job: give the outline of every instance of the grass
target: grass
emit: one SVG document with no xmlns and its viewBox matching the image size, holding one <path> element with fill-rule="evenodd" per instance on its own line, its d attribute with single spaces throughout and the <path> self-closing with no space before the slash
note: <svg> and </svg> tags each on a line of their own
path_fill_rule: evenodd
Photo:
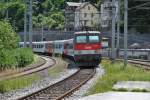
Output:
<svg viewBox="0 0 150 100">
<path fill-rule="evenodd" d="M 21 68 L 17 68 L 15 66 L 13 70 L 12 68 L 6 69 L 0 72 L 0 77 L 2 77 L 2 76 L 10 73 L 14 73 L 18 71 L 18 69 L 22 69 Z M 30 65 L 32 65 L 38 62 L 39 58 L 39 56 L 34 54 L 34 61 L 30 64 L 26 66 L 27 67 Z M 25 68 L 25 67 L 24 67 L 24 68 Z"/>
<path fill-rule="evenodd" d="M 36 62 L 39 60 L 39 56 L 35 54 L 34 55 L 34 60 L 31 64 L 37 63 Z"/>
<path fill-rule="evenodd" d="M 131 92 L 150 92 L 149 90 L 143 89 L 134 89 L 130 90 L 123 88 L 119 88 L 121 89 L 116 89 L 112 91 L 117 91 L 128 92 L 126 91 Z"/>
<path fill-rule="evenodd" d="M 42 78 L 39 73 L 34 73 L 36 74 L 33 74 L 26 76 L 21 77 L 13 79 L 4 80 L 0 81 L 0 93 L 3 93 L 18 89 L 20 89 L 28 86 L 32 84 L 36 81 L 41 79 Z M 60 74 L 60 72 L 63 72 L 66 68 L 65 69 L 66 65 L 66 62 L 60 59 L 61 58 L 56 58 L 57 60 L 57 64 L 52 67 L 48 69 L 48 73 L 50 77 L 54 78 Z M 59 61 L 59 65 L 58 63 Z"/>
<path fill-rule="evenodd" d="M 145 89 L 135 89 L 131 91 L 134 92 L 150 92 L 150 91 L 149 91 Z"/>
<path fill-rule="evenodd" d="M 31 84 L 37 80 L 41 79 L 40 78 L 40 76 L 36 74 L 30 74 L 32 75 L 24 76 L 17 78 L 5 80 L 1 80 L 0 83 L 0 93 L 3 93 L 8 92 L 13 90 L 18 89 L 29 86 Z M 1 73 L 0 74 L 2 74 L 9 73 L 13 71 L 16 71 L 18 69 L 10 69 L 5 71 Z M 37 62 L 39 58 L 38 57 L 37 55 L 34 55 L 34 62 L 32 62 L 32 64 Z"/>
<path fill-rule="evenodd" d="M 51 67 L 48 72 L 49 76 L 52 77 L 58 76 L 60 73 L 61 72 L 63 72 L 66 68 L 66 62 L 64 61 L 60 58 L 54 58 L 57 60 L 55 65 L 53 66 L 55 67 Z M 59 62 L 59 63 L 58 64 L 58 62 Z"/>
<path fill-rule="evenodd" d="M 105 71 L 105 75 L 103 75 L 103 77 L 98 79 L 94 86 L 88 90 L 90 91 L 85 95 L 89 95 L 97 93 L 102 93 L 108 91 L 112 91 L 112 88 L 115 83 L 119 81 L 150 81 L 150 72 L 148 71 L 143 70 L 139 68 L 135 67 L 135 65 L 129 64 L 128 65 L 126 68 L 123 68 L 123 63 L 118 61 L 113 64 L 108 60 L 103 60 L 102 63 L 103 68 L 104 66 Z"/>
<path fill-rule="evenodd" d="M 41 79 L 40 78 L 39 75 L 35 74 L 30 74 L 32 75 L 25 76 L 18 78 L 6 80 L 0 81 L 0 93 L 3 93 L 8 92 L 13 90 L 22 88 L 28 86 L 37 80 Z"/>
</svg>

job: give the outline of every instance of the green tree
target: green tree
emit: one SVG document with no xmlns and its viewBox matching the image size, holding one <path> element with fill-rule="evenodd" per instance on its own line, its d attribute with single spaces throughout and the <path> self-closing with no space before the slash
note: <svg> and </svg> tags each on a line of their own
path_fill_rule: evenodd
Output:
<svg viewBox="0 0 150 100">
<path fill-rule="evenodd" d="M 6 19 L 6 12 L 8 9 L 8 19 L 12 26 L 13 26 L 14 30 L 16 30 L 17 31 L 22 29 L 23 28 L 23 24 L 24 12 L 25 6 L 22 0 L 8 0 L 8 2 L 4 1 L 1 1 L 0 4 L 0 19 Z"/>
<path fill-rule="evenodd" d="M 71 2 L 78 2 L 82 0 L 33 0 L 33 21 L 34 27 L 41 27 L 41 25 L 47 26 L 51 29 L 63 29 L 64 25 L 64 16 L 63 11 L 65 8 L 65 3 L 70 1 Z M 0 0 L 0 20 L 4 20 L 6 17 L 6 11 L 8 10 L 9 14 L 8 12 L 9 21 L 14 28 L 15 26 L 15 31 L 21 31 L 23 30 L 24 16 L 25 5 L 24 1 L 29 1 L 27 0 Z M 90 2 L 96 5 L 98 8 L 99 10 L 100 6 L 101 0 L 85 0 L 86 2 Z M 38 20 L 41 19 L 42 19 L 42 21 Z M 9 2 L 6 2 L 7 1 Z"/>
<path fill-rule="evenodd" d="M 44 12 L 50 12 L 61 11 L 61 9 L 64 9 L 65 1 L 63 0 L 44 0 L 46 1 L 42 3 L 43 8 Z"/>
<path fill-rule="evenodd" d="M 0 21 L 0 50 L 5 49 L 10 49 L 8 50 L 16 48 L 18 45 L 17 45 L 19 41 L 19 37 L 18 36 L 13 30 L 10 24 L 6 21 Z"/>
<path fill-rule="evenodd" d="M 63 29 L 64 27 L 64 19 L 65 21 L 64 15 L 60 12 L 58 12 L 53 14 L 50 16 L 55 22 L 53 26 L 52 24 L 53 27 L 51 28 L 58 29 Z"/>
</svg>

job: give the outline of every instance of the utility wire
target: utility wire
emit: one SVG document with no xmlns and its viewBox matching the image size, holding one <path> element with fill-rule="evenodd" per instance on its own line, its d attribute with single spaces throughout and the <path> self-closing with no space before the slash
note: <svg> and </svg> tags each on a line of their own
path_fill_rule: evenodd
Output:
<svg viewBox="0 0 150 100">
<path fill-rule="evenodd" d="M 150 4 L 150 2 L 147 2 L 142 4 L 129 8 L 127 9 L 129 10 L 136 9 L 140 7 L 145 6 Z"/>
</svg>

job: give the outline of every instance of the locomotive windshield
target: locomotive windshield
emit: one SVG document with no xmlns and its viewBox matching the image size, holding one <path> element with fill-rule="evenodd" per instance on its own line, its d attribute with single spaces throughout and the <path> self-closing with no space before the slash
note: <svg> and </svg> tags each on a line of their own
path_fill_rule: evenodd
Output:
<svg viewBox="0 0 150 100">
<path fill-rule="evenodd" d="M 93 43 L 98 42 L 99 42 L 99 36 L 89 36 L 89 42 L 91 43 L 95 42 Z"/>
<path fill-rule="evenodd" d="M 86 43 L 87 41 L 87 37 L 85 36 L 77 36 L 76 38 L 76 42 L 79 43 Z"/>
<path fill-rule="evenodd" d="M 76 43 L 99 43 L 100 41 L 100 36 L 99 35 L 95 35 L 89 34 L 87 35 L 77 35 L 75 39 Z"/>
</svg>

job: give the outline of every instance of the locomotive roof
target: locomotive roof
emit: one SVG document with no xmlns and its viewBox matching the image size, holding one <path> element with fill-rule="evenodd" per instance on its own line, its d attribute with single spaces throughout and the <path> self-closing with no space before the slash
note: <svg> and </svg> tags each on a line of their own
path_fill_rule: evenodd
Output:
<svg viewBox="0 0 150 100">
<path fill-rule="evenodd" d="M 100 32 L 98 31 L 80 31 L 78 32 L 73 33 L 75 34 L 79 34 L 92 33 L 99 33 L 100 35 Z"/>
</svg>

